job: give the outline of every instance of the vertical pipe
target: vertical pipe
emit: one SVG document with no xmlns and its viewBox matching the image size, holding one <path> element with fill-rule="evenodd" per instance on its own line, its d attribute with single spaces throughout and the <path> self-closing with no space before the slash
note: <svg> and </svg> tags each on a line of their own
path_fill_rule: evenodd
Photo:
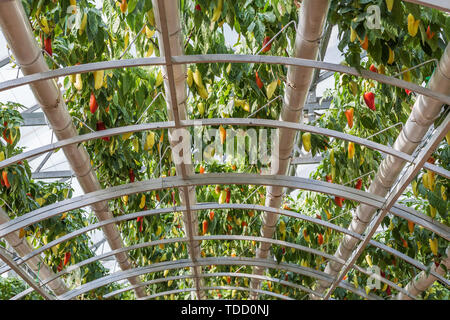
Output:
<svg viewBox="0 0 450 320">
<path fill-rule="evenodd" d="M 304 0 L 301 5 L 299 20 L 296 35 L 294 53 L 294 57 L 308 59 L 316 59 L 318 53 L 327 14 L 330 2 L 327 0 Z M 314 69 L 305 67 L 289 66 L 288 70 L 286 87 L 280 119 L 281 121 L 299 122 L 303 122 L 303 110 L 312 81 Z M 290 162 L 290 157 L 293 149 L 296 131 L 287 129 L 280 129 L 278 138 L 279 144 L 278 155 L 272 155 L 272 161 L 271 174 L 276 175 L 285 175 Z M 277 224 L 278 215 L 264 211 L 262 218 L 261 237 L 272 238 Z M 279 208 L 282 200 L 283 188 L 279 187 L 267 187 L 265 205 L 270 207 Z M 264 259 L 268 257 L 271 244 L 262 242 L 256 253 L 257 258 Z M 252 279 L 251 284 L 251 289 L 258 289 L 260 284 L 260 279 Z M 261 267 L 255 267 L 253 274 L 262 275 L 265 269 Z M 252 300 L 257 298 L 257 293 L 252 292 L 251 296 Z"/>
<path fill-rule="evenodd" d="M 153 0 L 153 9 L 158 30 L 158 42 L 160 49 L 161 55 L 166 54 L 170 51 L 170 56 L 166 56 L 166 65 L 163 69 L 164 79 L 164 87 L 167 94 L 167 107 L 169 120 L 173 121 L 177 113 L 180 120 L 187 120 L 186 100 L 187 98 L 186 81 L 186 65 L 182 64 L 176 65 L 171 64 L 170 60 L 172 56 L 180 56 L 184 54 L 182 42 L 182 33 L 178 2 L 177 0 L 165 0 L 162 6 L 158 0 Z M 193 240 L 193 237 L 198 235 L 198 217 L 195 211 L 188 210 L 183 213 L 183 224 L 186 235 L 189 240 L 188 249 L 190 258 L 195 263 L 200 257 L 200 242 Z M 186 187 L 184 188 L 179 188 L 180 194 L 180 201 L 183 206 L 191 206 L 196 204 L 196 194 L 195 187 Z M 194 265 L 191 269 L 194 279 L 196 290 L 197 299 L 204 299 L 205 293 L 201 289 L 203 285 L 203 279 L 198 276 L 202 273 L 202 267 Z M 176 174 L 189 176 L 194 174 L 194 172 L 192 164 L 182 163 L 175 162 Z M 174 154 L 173 148 L 180 143 L 174 132 L 180 128 L 169 129 L 169 139 L 172 149 L 172 159 L 176 159 L 180 157 Z M 175 91 L 175 99 L 171 98 L 172 93 L 169 78 L 173 76 Z M 165 43 L 162 32 L 163 28 L 168 34 L 168 39 L 169 48 L 165 48 Z M 191 159 L 190 149 L 185 151 L 189 152 L 188 158 Z M 164 22 L 167 26 L 167 30 L 162 24 Z M 173 105 L 176 100 L 177 105 Z"/>
<path fill-rule="evenodd" d="M 424 271 L 422 271 L 413 279 L 405 286 L 405 290 L 409 293 L 416 297 L 429 288 L 437 279 L 434 275 L 428 274 Z M 438 267 L 433 263 L 430 267 L 431 270 L 443 276 L 447 273 L 446 272 L 450 267 L 450 248 L 448 247 L 446 251 L 447 258 L 441 262 L 441 263 Z M 410 297 L 400 292 L 396 297 L 399 300 L 411 300 Z M 446 270 L 441 266 L 444 265 L 446 266 Z"/>
</svg>

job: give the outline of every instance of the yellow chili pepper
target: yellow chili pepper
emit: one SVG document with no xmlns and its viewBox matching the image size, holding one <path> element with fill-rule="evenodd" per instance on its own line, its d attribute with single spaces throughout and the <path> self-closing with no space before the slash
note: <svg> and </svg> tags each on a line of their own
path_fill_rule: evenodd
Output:
<svg viewBox="0 0 450 320">
<path fill-rule="evenodd" d="M 353 159 L 355 152 L 355 147 L 353 142 L 349 142 L 348 149 L 348 159 Z"/>
<path fill-rule="evenodd" d="M 391 12 L 393 8 L 394 2 L 394 0 L 386 0 L 386 5 L 389 12 Z"/>
<path fill-rule="evenodd" d="M 389 58 L 387 63 L 390 65 L 394 63 L 395 59 L 395 55 L 394 51 L 390 48 L 389 49 Z"/>
<path fill-rule="evenodd" d="M 350 41 L 353 42 L 356 40 L 357 36 L 357 35 L 356 31 L 352 28 L 351 27 Z"/>
<path fill-rule="evenodd" d="M 415 20 L 414 16 L 410 13 L 408 16 L 407 20 L 408 24 L 408 33 L 413 37 L 415 37 L 418 31 L 420 20 Z"/>
<path fill-rule="evenodd" d="M 434 255 L 437 256 L 438 248 L 438 242 L 437 238 L 433 239 L 429 239 L 429 243 L 430 247 L 431 250 Z"/>
</svg>

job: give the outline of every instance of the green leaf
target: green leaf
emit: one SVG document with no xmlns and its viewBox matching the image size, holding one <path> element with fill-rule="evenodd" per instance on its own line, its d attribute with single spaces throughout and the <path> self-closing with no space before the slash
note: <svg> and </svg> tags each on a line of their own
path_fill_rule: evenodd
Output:
<svg viewBox="0 0 450 320">
<path fill-rule="evenodd" d="M 125 72 L 122 76 L 122 88 L 123 92 L 122 92 L 125 96 L 128 93 L 132 85 L 130 76 L 126 73 Z"/>
<path fill-rule="evenodd" d="M 372 42 L 369 42 L 369 47 L 368 52 L 369 50 L 370 54 L 375 61 L 379 63 L 381 63 L 382 53 L 382 46 L 379 39 L 377 39 L 373 45 Z"/>
<path fill-rule="evenodd" d="M 128 14 L 131 14 L 135 9 L 136 5 L 137 5 L 139 0 L 129 0 L 128 5 Z"/>
<path fill-rule="evenodd" d="M 91 11 L 88 11 L 88 18 L 87 29 L 87 33 L 89 41 L 92 41 L 97 36 L 98 28 L 97 15 Z"/>
<path fill-rule="evenodd" d="M 404 5 L 406 9 L 406 14 L 404 17 L 405 21 L 408 14 L 410 13 L 414 16 L 416 20 L 421 18 L 421 8 L 419 5 L 410 3 L 408 2 L 403 2 Z M 397 2 L 396 0 L 395 2 Z"/>
<path fill-rule="evenodd" d="M 281 263 L 283 255 L 282 253 L 282 249 L 281 247 L 277 247 L 275 253 L 275 257 L 277 261 L 277 264 Z"/>
<path fill-rule="evenodd" d="M 430 205 L 437 209 L 437 210 L 441 216 L 445 218 L 447 215 L 447 206 L 446 202 L 442 200 L 440 196 L 435 194 L 434 192 L 429 191 L 428 194 L 428 198 Z M 437 187 L 434 191 L 439 192 L 438 188 Z"/>
<path fill-rule="evenodd" d="M 265 13 L 261 15 L 265 20 L 266 21 L 269 23 L 274 23 L 276 19 L 275 14 L 271 11 L 269 12 L 265 12 Z"/>
<path fill-rule="evenodd" d="M 376 126 L 371 118 L 367 116 L 362 116 L 361 118 L 361 122 L 365 128 L 372 130 L 375 130 L 376 128 Z"/>
<path fill-rule="evenodd" d="M 248 26 L 247 31 L 249 32 L 253 32 L 254 29 L 256 25 L 255 22 L 253 22 Z"/>
</svg>

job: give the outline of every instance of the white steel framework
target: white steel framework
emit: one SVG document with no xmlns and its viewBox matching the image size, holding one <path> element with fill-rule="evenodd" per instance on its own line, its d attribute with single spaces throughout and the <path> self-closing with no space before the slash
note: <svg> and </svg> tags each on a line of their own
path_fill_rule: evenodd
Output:
<svg viewBox="0 0 450 320">
<path fill-rule="evenodd" d="M 36 250 L 15 248 L 21 257 L 15 262 L 4 249 L 0 249 L 0 257 L 8 266 L 0 268 L 0 274 L 12 269 L 31 287 L 12 299 L 17 299 L 34 290 L 46 299 L 72 299 L 79 295 L 107 284 L 126 279 L 132 284 L 128 287 L 108 294 L 106 298 L 133 289 L 139 299 L 149 299 L 168 294 L 193 291 L 200 300 L 206 290 L 249 290 L 254 299 L 259 293 L 285 299 L 289 297 L 258 289 L 261 280 L 278 282 L 307 292 L 313 297 L 328 299 L 336 287 L 342 287 L 368 299 L 382 299 L 342 280 L 347 271 L 353 268 L 368 275 L 368 271 L 354 264 L 369 243 L 406 261 L 423 271 L 404 289 L 384 278 L 378 279 L 399 291 L 398 299 L 413 299 L 437 280 L 449 287 L 444 269 L 440 266 L 427 270 L 427 266 L 387 246 L 371 239 L 384 216 L 389 212 L 418 224 L 449 240 L 450 236 L 449 228 L 395 202 L 422 168 L 428 169 L 448 179 L 450 175 L 447 170 L 425 162 L 450 128 L 449 114 L 417 156 L 411 155 L 423 138 L 420 133 L 413 143 L 400 142 L 392 148 L 343 133 L 287 121 L 301 119 L 301 113 L 311 82 L 313 69 L 344 73 L 407 89 L 419 94 L 413 113 L 399 139 L 408 140 L 407 131 L 411 131 L 417 123 L 427 130 L 439 113 L 443 104 L 450 105 L 450 48 L 446 50 L 428 88 L 380 74 L 315 60 L 329 1 L 303 1 L 296 43 L 296 58 L 217 54 L 184 56 L 181 44 L 181 25 L 179 19 L 178 1 L 153 0 L 158 31 L 161 57 L 99 62 L 57 69 L 50 72 L 35 40 L 20 1 L 0 1 L 0 26 L 25 76 L 0 83 L 0 92 L 29 84 L 60 141 L 23 153 L 0 162 L 0 168 L 62 147 L 86 194 L 38 209 L 13 220 L 3 219 L 0 225 L 0 236 L 11 242 L 19 229 L 70 210 L 91 205 L 96 212 L 99 222 L 68 234 Z M 268 176 L 241 174 L 214 174 L 194 175 L 191 164 L 176 165 L 177 176 L 137 182 L 105 189 L 101 189 L 84 148 L 76 145 L 82 142 L 125 133 L 157 129 L 176 129 L 198 125 L 224 125 L 278 127 L 293 141 L 296 130 L 320 134 L 360 144 L 387 154 L 387 160 L 411 165 L 389 194 L 397 174 L 383 195 L 371 189 L 367 192 L 325 182 L 284 176 L 292 148 L 287 148 L 279 158 L 280 170 Z M 170 121 L 115 128 L 79 136 L 53 79 L 68 75 L 107 69 L 146 66 L 163 66 L 165 77 L 164 82 Z M 285 95 L 282 121 L 254 119 L 219 119 L 187 120 L 185 103 L 186 97 L 185 65 L 193 63 L 258 63 L 289 65 L 288 79 L 289 85 Z M 249 184 L 269 186 L 279 191 L 286 187 L 313 191 L 343 197 L 360 202 L 364 206 L 380 210 L 363 228 L 346 229 L 322 220 L 279 209 L 279 203 L 269 200 L 265 205 L 196 203 L 195 186 L 210 184 Z M 264 225 L 261 237 L 217 235 L 198 237 L 198 223 L 196 211 L 212 209 L 232 208 L 265 212 L 272 222 L 276 220 L 279 214 L 312 222 L 343 233 L 354 243 L 360 242 L 357 248 L 346 256 L 332 255 L 292 243 L 271 239 L 273 234 L 273 223 Z M 102 228 L 113 251 L 83 261 L 72 267 L 85 265 L 109 256 L 115 256 L 123 270 L 93 281 L 69 291 L 60 281 L 62 275 L 71 271 L 71 267 L 60 273 L 43 272 L 38 285 L 21 267 L 25 262 L 32 267 L 39 254 L 53 246 L 97 228 Z M 186 238 L 164 239 L 123 248 L 116 223 L 142 216 L 174 212 L 183 211 Z M 107 200 L 130 194 L 174 187 L 181 189 L 182 206 L 144 211 L 113 218 L 107 207 Z M 188 242 L 189 259 L 166 262 L 146 267 L 132 268 L 127 253 L 131 249 L 176 242 Z M 330 272 L 329 266 L 324 272 L 287 263 L 278 264 L 266 259 L 270 245 L 281 245 L 321 256 L 339 268 Z M 264 250 L 258 251 L 257 258 L 237 257 L 200 258 L 199 242 L 209 240 L 231 241 L 240 240 L 259 242 Z M 266 268 L 280 269 L 315 278 L 320 284 L 316 291 L 289 282 L 261 275 Z M 207 277 L 218 277 L 222 275 L 251 278 L 251 288 L 222 286 L 206 287 L 201 281 Z M 173 280 L 194 279 L 194 287 L 145 295 L 145 285 L 166 281 Z M 202 265 L 253 265 L 261 274 L 202 273 Z M 152 272 L 190 267 L 193 273 L 141 283 L 138 276 Z M 450 6 L 443 0 L 407 1 L 449 12 Z M 423 111 L 433 105 L 433 113 Z M 442 263 L 449 267 L 449 258 Z M 172 147 L 178 142 L 170 139 Z M 0 64 L 8 63 L 4 58 Z M 47 291 L 47 284 L 53 293 Z"/>
</svg>

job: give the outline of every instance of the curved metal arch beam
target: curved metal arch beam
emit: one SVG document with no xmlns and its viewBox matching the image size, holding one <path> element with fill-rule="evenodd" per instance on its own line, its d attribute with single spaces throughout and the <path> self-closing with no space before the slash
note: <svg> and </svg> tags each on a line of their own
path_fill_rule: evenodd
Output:
<svg viewBox="0 0 450 320">
<path fill-rule="evenodd" d="M 51 293 L 47 292 L 46 288 L 45 288 L 34 280 L 26 271 L 19 267 L 17 263 L 9 253 L 2 247 L 0 247 L 0 260 L 4 261 L 10 268 L 16 272 L 19 277 L 39 294 L 46 300 L 56 300 Z"/>
<path fill-rule="evenodd" d="M 356 68 L 344 66 L 344 65 L 306 59 L 289 57 L 252 55 L 218 54 L 209 54 L 205 55 L 196 55 L 172 56 L 172 64 L 214 63 L 246 63 L 269 64 L 306 67 L 342 73 L 373 80 L 386 84 L 412 91 L 417 93 L 440 101 L 446 104 L 450 103 L 450 96 L 441 93 L 435 92 L 427 88 L 396 78 L 372 72 L 361 68 L 360 73 Z"/>
<path fill-rule="evenodd" d="M 247 241 L 266 242 L 277 245 L 280 245 L 296 249 L 301 251 L 308 252 L 327 258 L 331 256 L 320 251 L 283 241 L 272 239 L 266 240 L 269 238 L 249 236 L 218 235 L 216 236 L 203 236 L 195 237 L 195 240 L 202 240 L 206 241 L 215 240 L 238 241 Z M 292 287 L 308 293 L 317 294 L 312 290 L 306 287 L 290 282 L 266 276 L 260 275 L 241 273 L 206 273 L 199 275 L 201 277 L 228 276 L 250 278 L 275 282 Z M 194 277 L 191 275 L 182 275 L 173 277 L 161 278 L 152 280 L 135 285 L 120 289 L 103 296 L 105 299 L 124 292 L 131 290 L 135 288 L 172 280 L 177 280 Z M 354 269 L 369 276 L 373 275 L 377 279 L 398 291 L 408 295 L 412 299 L 416 300 L 416 297 L 408 293 L 405 289 L 386 279 L 380 276 L 378 276 L 361 267 L 354 265 Z"/>
<path fill-rule="evenodd" d="M 337 259 L 333 256 L 318 250 L 292 243 L 279 240 L 261 237 L 234 235 L 215 235 L 211 236 L 197 236 L 193 239 L 200 241 L 222 240 L 229 241 L 247 241 L 266 242 L 275 245 L 279 245 L 305 252 L 321 256 L 327 259 L 343 263 L 343 260 Z M 36 250 L 31 254 L 16 262 L 19 265 L 36 255 L 41 253 L 49 248 L 75 237 L 81 233 L 85 233 L 101 226 L 107 223 L 115 223 L 121 221 L 131 220 L 139 216 L 147 216 L 170 212 L 161 212 L 161 209 L 148 210 L 114 218 L 115 219 L 108 220 L 89 226 L 57 239 Z M 101 255 L 89 258 L 67 268 L 53 277 L 44 282 L 43 285 L 65 274 L 69 273 L 78 268 L 121 252 L 125 252 L 138 249 L 161 244 L 169 244 L 179 242 L 187 242 L 187 238 L 169 238 L 160 240 L 142 243 L 108 252 Z M 380 281 L 409 296 L 413 299 L 416 297 L 410 295 L 402 288 L 384 278 L 375 276 Z M 356 270 L 369 276 L 372 275 L 369 271 L 356 265 L 354 267 Z M 297 213 L 292 217 L 307 221 L 308 216 L 303 216 Z M 333 229 L 339 231 L 348 232 L 348 230 L 335 225 L 333 225 Z M 221 209 L 222 205 L 216 205 L 207 209 Z M 372 245 L 377 246 L 376 241 L 371 241 Z M 132 289 L 141 285 L 128 287 Z M 178 211 L 184 211 L 181 207 Z M 322 220 L 313 218 L 315 220 L 321 221 Z M 247 209 L 245 207 L 239 209 Z"/>
<path fill-rule="evenodd" d="M 217 173 L 219 174 L 209 174 L 195 175 L 191 176 L 187 179 L 177 176 L 160 178 L 130 183 L 116 186 L 89 193 L 42 207 L 14 219 L 6 223 L 0 225 L 0 238 L 20 229 L 62 213 L 90 205 L 97 202 L 114 199 L 126 195 L 183 186 L 195 186 L 216 184 L 259 185 L 270 185 L 288 187 L 326 193 L 364 203 L 377 208 L 381 208 L 383 202 L 383 198 L 357 189 L 321 181 L 296 177 L 249 174 Z"/>
<path fill-rule="evenodd" d="M 225 174 L 210 174 L 196 175 L 192 176 L 188 179 L 183 179 L 179 177 L 169 177 L 137 182 L 130 184 L 126 184 L 86 194 L 75 198 L 69 199 L 41 208 L 19 217 L 7 223 L 0 225 L 0 238 L 10 233 L 26 227 L 30 225 L 65 212 L 80 208 L 100 201 L 113 199 L 124 195 L 181 186 L 180 185 L 193 186 L 209 184 L 239 184 L 272 185 L 301 189 L 331 194 L 367 204 L 377 208 L 383 205 L 384 198 L 356 189 L 320 181 L 296 177 L 278 176 L 264 176 L 252 174 Z M 376 242 L 376 246 L 404 260 L 422 270 L 427 269 L 424 265 L 417 261 L 387 246 Z M 319 221 L 309 220 L 312 222 L 332 228 L 333 224 L 317 219 Z M 449 286 L 450 282 L 440 275 L 433 273 L 437 278 Z M 402 206 L 396 205 L 391 210 L 392 214 L 397 210 L 402 210 Z M 272 209 L 276 212 L 287 215 L 292 214 L 288 211 L 284 212 L 278 209 Z M 358 240 L 364 240 L 359 235 Z M 375 243 L 371 239 L 370 244 Z M 197 210 L 202 210 L 201 206 Z M 448 238 L 448 231 L 446 235 Z"/>
<path fill-rule="evenodd" d="M 0 92 L 22 86 L 34 83 L 39 81 L 53 79 L 75 74 L 85 73 L 99 70 L 131 68 L 135 67 L 150 66 L 162 66 L 166 64 L 165 57 L 153 57 L 151 58 L 137 58 L 131 59 L 113 60 L 93 63 L 83 64 L 61 68 L 45 72 L 37 73 L 12 80 L 8 80 L 0 83 Z"/>
<path fill-rule="evenodd" d="M 31 287 L 29 287 L 29 288 L 14 296 L 9 299 L 10 300 L 19 300 L 28 294 L 34 291 L 35 290 Z"/>
<path fill-rule="evenodd" d="M 141 216 L 150 216 L 170 213 L 176 211 L 184 211 L 185 207 L 180 206 L 147 210 L 117 217 L 84 227 L 50 242 L 17 261 L 18 266 L 19 265 L 50 248 L 76 237 L 80 235 L 109 224 L 132 220 Z M 234 209 L 253 210 L 260 211 L 267 210 L 273 213 L 287 216 L 292 218 L 315 223 L 342 233 L 348 234 L 362 241 L 362 236 L 349 230 L 325 221 L 290 211 L 256 205 L 246 204 L 228 204 L 206 203 L 201 203 L 192 207 L 196 210 L 227 209 Z M 266 242 L 275 245 L 279 245 L 321 256 L 327 259 L 343 263 L 343 260 L 337 259 L 333 256 L 318 250 L 300 245 L 279 240 L 260 237 L 236 235 L 214 235 L 210 236 L 195 236 L 194 239 L 200 241 L 218 240 L 237 241 L 243 240 L 248 241 Z M 168 244 L 178 242 L 186 242 L 186 238 L 171 238 L 161 240 L 143 243 L 111 251 L 101 255 L 92 257 L 70 267 L 44 282 L 45 284 L 80 267 L 113 255 L 119 253 L 161 244 Z M 371 239 L 370 244 L 394 255 L 420 269 L 424 271 L 426 267 L 419 262 L 391 248 Z M 407 292 L 400 287 L 386 279 L 381 277 L 376 278 L 382 282 L 387 284 L 409 296 Z M 355 265 L 355 269 L 367 275 L 372 275 L 367 270 Z M 5 271 L 0 269 L 0 274 L 9 270 L 6 267 Z"/>
<path fill-rule="evenodd" d="M 117 217 L 84 227 L 50 242 L 17 261 L 19 265 L 50 248 L 57 245 L 93 230 L 108 224 L 131 220 L 141 216 L 150 216 L 186 210 L 180 206 L 141 211 Z M 317 224 L 351 236 L 356 238 L 362 241 L 362 236 L 349 230 L 322 220 L 290 211 L 272 208 L 258 205 L 246 204 L 228 204 L 206 203 L 201 203 L 194 206 L 195 210 L 226 209 L 233 209 L 254 210 L 259 211 L 264 210 L 309 222 Z M 196 237 L 197 240 L 231 240 L 231 236 L 238 240 L 248 240 L 268 243 L 282 245 L 322 256 L 325 258 L 341 262 L 333 256 L 311 248 L 278 240 L 246 236 L 235 236 L 215 235 L 208 237 Z M 172 238 L 156 241 L 158 242 L 147 242 L 111 251 L 98 256 L 92 257 L 70 267 L 59 273 L 54 277 L 48 280 L 48 282 L 53 280 L 77 268 L 115 254 L 121 252 L 133 250 L 157 244 L 167 244 L 180 241 L 179 238 Z M 403 257 L 400 252 L 375 241 L 371 240 L 371 244 L 392 254 L 419 268 L 423 268 L 419 262 L 413 260 L 407 256 Z M 1 274 L 9 270 L 9 267 L 3 267 L 0 271 Z M 364 272 L 362 269 L 358 271 Z"/>
<path fill-rule="evenodd" d="M 289 57 L 253 55 L 219 54 L 208 54 L 204 55 L 171 56 L 171 60 L 172 64 L 216 63 L 246 63 L 269 64 L 297 66 L 307 67 L 324 70 L 342 73 L 373 80 L 383 83 L 412 91 L 429 97 L 450 105 L 450 97 L 421 86 L 403 80 L 369 71 L 362 69 L 360 73 L 356 68 L 325 62 L 313 60 Z M 115 60 L 85 64 L 67 67 L 22 77 L 17 79 L 9 80 L 0 83 L 0 92 L 10 89 L 40 81 L 51 79 L 74 74 L 90 72 L 100 70 L 147 66 L 165 65 L 166 62 L 164 58 L 137 58 L 135 59 Z"/>
<path fill-rule="evenodd" d="M 206 241 L 214 240 L 237 241 L 245 241 L 266 242 L 275 245 L 283 246 L 305 252 L 320 256 L 326 259 L 336 261 L 341 263 L 342 259 L 336 259 L 336 257 L 325 252 L 320 251 L 312 248 L 302 246 L 294 243 L 273 239 L 262 237 L 249 236 L 233 235 L 214 235 L 210 236 L 198 236 L 194 237 L 195 240 Z M 406 290 L 392 282 L 382 277 L 372 273 L 365 269 L 355 264 L 353 267 L 356 270 L 370 277 L 372 275 L 378 280 L 392 287 L 398 291 L 404 293 L 415 300 L 417 299 L 406 291 Z M 372 245 L 376 245 L 375 241 L 371 241 Z M 334 230 L 338 231 L 339 228 L 335 228 Z"/>
<path fill-rule="evenodd" d="M 107 224 L 131 220 L 139 216 L 149 216 L 172 212 L 173 208 L 148 210 L 114 218 L 83 228 L 57 239 L 34 251 L 17 262 L 18 266 L 31 258 L 56 245 Z M 195 236 L 194 239 L 200 241 L 222 240 L 229 241 L 247 241 L 266 242 L 275 245 L 279 245 L 320 256 L 327 259 L 343 263 L 344 261 L 321 251 L 311 248 L 292 243 L 279 240 L 260 237 L 236 235 L 214 235 L 210 236 Z M 108 252 L 101 255 L 92 257 L 73 265 L 44 282 L 44 285 L 49 282 L 80 267 L 113 255 L 117 253 L 124 252 L 161 244 L 169 244 L 179 242 L 186 242 L 187 238 L 170 238 L 160 240 L 142 243 Z M 378 280 L 409 296 L 411 296 L 404 289 L 386 279 L 381 277 L 377 277 Z M 311 217 L 288 211 L 290 217 L 306 221 Z M 236 205 L 231 208 L 259 210 L 252 205 Z M 328 223 L 334 230 L 347 233 L 351 233 L 347 229 Z M 356 265 L 353 267 L 360 272 L 370 276 L 370 272 L 363 268 Z M 207 209 L 223 209 L 223 206 L 229 205 L 212 205 Z M 372 245 L 380 247 L 375 241 L 370 241 Z M 321 219 L 312 218 L 313 222 L 318 221 L 322 222 Z M 203 203 L 196 207 L 204 209 Z M 355 233 L 350 235 L 358 236 L 362 239 L 359 234 Z M 180 207 L 179 211 L 184 211 L 183 207 Z"/>
<path fill-rule="evenodd" d="M 147 273 L 191 267 L 195 264 L 189 259 L 183 259 L 181 260 L 169 261 L 153 264 L 149 266 L 136 268 L 125 271 L 127 272 L 120 271 L 92 281 L 68 292 L 58 297 L 63 300 L 70 299 L 89 291 L 96 289 L 105 285 L 122 280 L 131 275 L 139 276 Z M 257 266 L 261 266 L 266 268 L 291 271 L 291 272 L 317 279 L 327 278 L 330 282 L 333 278 L 320 271 L 310 268 L 295 265 L 287 263 L 278 263 L 268 260 L 243 257 L 230 258 L 228 257 L 217 257 L 215 258 L 203 258 L 196 261 L 197 266 L 218 265 L 234 265 Z M 384 300 L 382 298 L 373 294 L 368 294 L 363 290 L 355 287 L 351 284 L 345 281 L 341 281 L 339 285 L 343 288 L 363 297 L 371 300 L 376 299 Z"/>
<path fill-rule="evenodd" d="M 215 286 L 211 287 L 203 287 L 199 290 L 205 291 L 220 290 L 234 290 L 241 291 L 256 292 L 260 294 L 263 294 L 271 296 L 276 297 L 283 300 L 295 300 L 295 299 L 279 294 L 264 290 L 249 288 L 245 287 L 223 286 Z M 179 289 L 161 292 L 151 295 L 137 299 L 138 300 L 147 300 L 161 296 L 173 294 L 178 293 L 182 293 L 187 292 L 196 291 L 196 288 L 182 288 L 184 289 Z"/>
<path fill-rule="evenodd" d="M 198 276 L 204 278 L 216 277 L 220 277 L 227 276 L 241 278 L 252 278 L 274 282 L 280 284 L 294 288 L 308 293 L 317 294 L 312 290 L 308 288 L 289 281 L 282 280 L 280 279 L 267 276 L 263 276 L 245 273 L 225 272 L 218 272 L 214 273 L 203 273 Z M 181 275 L 155 279 L 144 282 L 141 284 L 130 286 L 114 291 L 103 296 L 103 299 L 107 299 L 121 293 L 132 290 L 137 286 L 145 286 L 159 283 L 163 282 L 174 281 L 193 278 L 193 275 L 187 274 L 185 275 Z"/>
<path fill-rule="evenodd" d="M 35 210 L 1 225 L 0 226 L 0 238 L 8 234 L 59 214 L 93 204 L 100 201 L 113 199 L 125 195 L 182 186 L 194 186 L 214 184 L 238 184 L 269 185 L 286 187 L 306 190 L 328 194 L 341 197 L 369 205 L 377 208 L 381 208 L 384 202 L 384 198 L 353 188 L 321 181 L 296 177 L 248 174 L 242 174 L 221 173 L 217 174 L 190 175 L 189 179 L 183 179 L 179 177 L 168 177 L 136 182 L 117 186 L 93 192 L 77 197 L 58 202 Z M 419 212 L 414 217 L 408 213 L 413 209 L 397 204 L 390 211 L 394 214 L 398 214 L 402 212 L 405 215 L 411 216 L 411 220 L 416 220 L 418 224 L 428 228 L 433 225 L 433 231 L 448 240 L 450 237 L 449 228 L 443 225 L 435 223 L 432 224 L 419 220 Z"/>
<path fill-rule="evenodd" d="M 284 128 L 312 133 L 355 143 L 401 159 L 410 163 L 414 162 L 414 158 L 408 154 L 370 140 L 358 137 L 338 131 L 300 123 L 296 123 L 276 120 L 262 119 L 236 118 L 213 118 L 211 119 L 201 119 L 182 121 L 183 127 L 198 126 L 228 125 L 231 126 L 252 126 L 276 128 Z M 423 168 L 434 172 L 446 178 L 450 179 L 450 171 L 427 162 Z"/>
<path fill-rule="evenodd" d="M 109 224 L 132 220 L 138 217 L 143 217 L 171 213 L 175 211 L 184 211 L 185 207 L 180 206 L 148 210 L 132 213 L 96 223 L 79 229 L 50 242 L 16 261 L 19 266 L 32 258 L 57 245 L 93 230 L 97 229 Z M 342 263 L 345 262 L 319 250 L 284 241 L 259 237 L 236 235 L 213 235 L 211 236 L 195 236 L 194 239 L 199 241 L 220 240 L 237 241 L 241 240 L 263 242 L 284 246 L 324 257 L 324 258 Z M 95 256 L 82 261 L 64 270 L 42 284 L 50 282 L 63 275 L 69 273 L 75 269 L 121 252 L 129 251 L 162 244 L 168 244 L 178 242 L 186 242 L 186 238 L 169 238 L 161 240 L 146 242 L 123 248 L 110 251 L 101 255 Z M 274 213 L 281 214 L 293 218 L 305 221 L 314 222 L 330 228 L 336 231 L 351 235 L 361 240 L 362 238 L 359 234 L 349 231 L 349 230 L 322 220 L 303 215 L 296 212 L 288 211 L 281 213 L 277 209 L 271 208 Z M 265 210 L 264 206 L 244 204 L 228 204 L 206 203 L 200 203 L 193 208 L 200 210 L 224 209 Z M 0 274 L 9 270 L 8 268 L 1 268 Z M 366 271 L 356 265 L 357 271 L 366 272 Z"/>
<path fill-rule="evenodd" d="M 403 0 L 401 1 L 408 2 L 436 9 L 441 11 L 450 12 L 450 6 L 447 0 Z"/>
<path fill-rule="evenodd" d="M 337 131 L 304 124 L 294 123 L 275 120 L 259 119 L 223 118 L 217 118 L 213 119 L 187 120 L 180 121 L 183 127 L 198 126 L 228 125 L 247 126 L 254 126 L 276 128 L 284 128 L 308 132 L 356 143 L 392 156 L 397 157 L 405 161 L 412 163 L 414 158 L 410 155 L 396 150 L 390 147 L 362 138 L 347 134 Z M 111 136 L 150 130 L 166 129 L 175 128 L 175 124 L 172 120 L 167 122 L 159 122 L 127 126 L 108 129 L 100 131 L 77 136 L 30 150 L 6 159 L 0 162 L 0 169 L 26 159 L 40 155 L 73 144 L 80 143 Z M 427 162 L 423 168 L 432 171 L 446 178 L 450 178 L 450 171 Z"/>
</svg>

